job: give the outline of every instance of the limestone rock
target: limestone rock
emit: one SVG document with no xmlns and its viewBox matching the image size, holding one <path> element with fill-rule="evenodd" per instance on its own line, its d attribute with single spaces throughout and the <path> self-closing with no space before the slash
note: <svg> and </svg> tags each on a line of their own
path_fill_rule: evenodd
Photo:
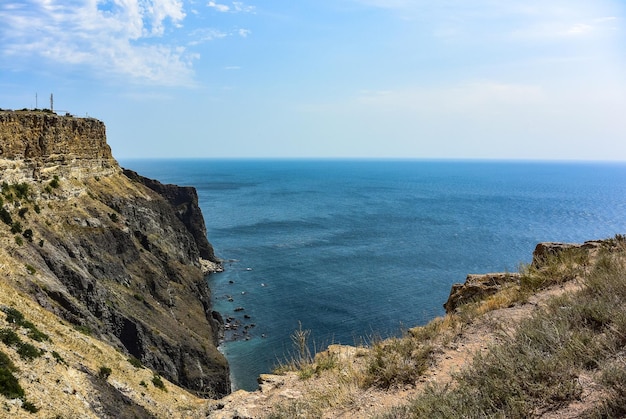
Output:
<svg viewBox="0 0 626 419">
<path fill-rule="evenodd" d="M 519 282 L 520 275 L 517 273 L 489 273 L 487 274 L 468 274 L 464 284 L 454 284 L 451 289 L 448 299 L 444 305 L 447 314 L 453 312 L 460 306 L 475 301 L 483 299 L 488 296 L 497 293 L 505 284 L 513 282 Z"/>
</svg>

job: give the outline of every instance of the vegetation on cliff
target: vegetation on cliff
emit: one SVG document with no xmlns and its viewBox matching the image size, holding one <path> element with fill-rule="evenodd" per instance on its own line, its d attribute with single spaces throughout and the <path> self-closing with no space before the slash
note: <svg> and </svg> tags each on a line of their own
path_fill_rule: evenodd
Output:
<svg viewBox="0 0 626 419">
<path fill-rule="evenodd" d="M 108 408 L 113 416 L 116 404 L 124 404 L 128 396 L 121 388 L 139 386 L 139 396 L 127 403 L 138 408 L 135 415 L 144 418 L 146 402 L 141 400 L 142 389 L 158 383 L 159 392 L 179 385 L 202 397 L 220 396 L 229 392 L 228 365 L 216 348 L 220 331 L 219 316 L 211 310 L 210 292 L 203 273 L 203 258 L 217 262 L 206 237 L 206 231 L 194 189 L 161 184 L 138 176 L 128 178 L 112 157 L 104 136 L 104 124 L 92 119 L 69 118 L 37 112 L 0 112 L 0 268 L 2 272 L 0 305 L 22 312 L 27 296 L 56 317 L 59 326 L 49 322 L 45 330 L 27 320 L 3 331 L 0 347 L 19 368 L 13 373 L 31 401 L 25 371 L 36 370 L 33 366 L 22 368 L 13 356 L 43 357 L 48 363 L 64 360 L 61 364 L 91 383 L 92 395 L 84 395 L 89 401 L 87 410 L 104 418 Z M 76 341 L 99 339 L 110 350 L 119 351 L 120 359 L 114 360 L 80 352 L 80 357 L 71 356 L 72 343 L 59 344 L 61 334 Z M 128 365 L 131 358 L 148 371 L 143 380 L 118 386 L 110 381 L 118 375 L 115 366 Z M 3 405 L 12 412 L 11 401 Z M 54 401 L 48 401 L 47 416 Z M 41 316 L 37 309 L 31 308 L 35 316 Z M 73 396 L 58 394 L 61 399 Z M 88 361 L 81 357 L 94 356 Z"/>
</svg>

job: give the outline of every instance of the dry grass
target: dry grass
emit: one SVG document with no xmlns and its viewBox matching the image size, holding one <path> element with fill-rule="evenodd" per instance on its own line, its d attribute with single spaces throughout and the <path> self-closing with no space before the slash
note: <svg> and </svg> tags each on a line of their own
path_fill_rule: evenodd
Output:
<svg viewBox="0 0 626 419">
<path fill-rule="evenodd" d="M 599 391 L 603 396 L 600 403 L 585 407 L 579 414 L 584 417 L 621 417 L 625 412 L 623 403 L 626 386 L 626 376 L 623 372 L 626 343 L 626 309 L 623 304 L 626 294 L 626 264 L 623 252 L 602 255 L 595 267 L 584 275 L 582 290 L 574 294 L 555 298 L 548 306 L 520 325 L 516 332 L 503 337 L 502 341 L 485 352 L 477 354 L 471 366 L 459 374 L 452 386 L 439 387 L 431 386 L 408 406 L 396 408 L 386 416 L 396 418 L 431 417 L 527 417 L 540 416 L 564 407 L 580 398 L 583 389 L 578 378 L 582 373 L 597 377 L 597 385 L 602 387 Z M 567 269 L 557 271 L 567 274 Z"/>
</svg>

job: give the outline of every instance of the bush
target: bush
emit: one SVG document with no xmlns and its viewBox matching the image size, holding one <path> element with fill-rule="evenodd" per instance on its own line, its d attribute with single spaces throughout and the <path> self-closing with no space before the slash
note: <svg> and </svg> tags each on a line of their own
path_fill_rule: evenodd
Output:
<svg viewBox="0 0 626 419">
<path fill-rule="evenodd" d="M 21 233 L 23 228 L 22 227 L 21 223 L 19 221 L 15 221 L 11 226 L 11 233 L 15 234 L 17 233 Z"/>
<path fill-rule="evenodd" d="M 29 190 L 29 185 L 26 183 L 21 183 L 13 185 L 13 188 L 15 192 L 16 197 L 19 199 L 26 199 L 28 198 Z"/>
<path fill-rule="evenodd" d="M 54 189 L 58 188 L 60 185 L 59 181 L 59 177 L 56 175 L 52 178 L 54 179 L 50 181 L 49 186 Z"/>
<path fill-rule="evenodd" d="M 8 225 L 12 225 L 13 221 L 10 213 L 4 208 L 0 208 L 0 218 L 4 223 Z"/>
<path fill-rule="evenodd" d="M 363 384 L 367 386 L 374 385 L 381 388 L 387 388 L 409 384 L 413 384 L 427 369 L 431 358 L 432 348 L 430 345 L 426 345 L 409 335 L 399 338 L 392 338 L 379 342 L 373 344 L 369 356 L 366 376 Z"/>
<path fill-rule="evenodd" d="M 5 367 L 0 367 L 0 394 L 1 394 L 8 399 L 13 399 L 20 398 L 24 396 L 24 390 L 20 385 L 17 379 L 9 368 Z M 2 355 L 6 356 L 3 352 Z"/>
<path fill-rule="evenodd" d="M 135 357 L 133 356 L 132 356 L 127 359 L 130 364 L 134 367 L 137 368 L 143 368 L 143 365 L 141 361 Z"/>
<path fill-rule="evenodd" d="M 39 411 L 40 409 L 38 408 L 32 403 L 28 401 L 24 400 L 22 406 L 23 409 L 31 413 L 35 413 Z"/>
<path fill-rule="evenodd" d="M 36 268 L 29 264 L 24 265 L 29 273 L 29 274 L 34 275 L 36 272 Z"/>
<path fill-rule="evenodd" d="M 2 311 L 4 311 L 6 315 L 6 321 L 9 323 L 21 324 L 24 320 L 24 317 L 22 313 L 18 310 L 12 307 L 7 307 L 2 309 Z"/>
<path fill-rule="evenodd" d="M 164 383 L 159 375 L 155 374 L 152 379 L 152 382 L 154 386 L 164 391 L 168 391 L 167 390 Z"/>
<path fill-rule="evenodd" d="M 62 364 L 67 365 L 67 363 L 64 359 L 58 352 L 54 351 L 51 352 L 53 353 L 51 353 L 53 357 L 57 362 Z"/>
<path fill-rule="evenodd" d="M 14 238 L 15 242 L 18 246 L 22 246 L 24 243 L 23 238 L 20 236 L 15 236 Z"/>
<path fill-rule="evenodd" d="M 8 328 L 2 328 L 4 329 L 0 329 L 0 341 L 6 345 L 8 346 L 12 346 L 21 344 L 22 342 L 20 338 L 12 329 Z"/>
<path fill-rule="evenodd" d="M 42 332 L 32 323 L 28 321 L 24 321 L 21 325 L 25 328 L 29 329 L 27 333 L 27 336 L 34 340 L 39 342 L 48 341 L 50 340 L 48 335 L 43 332 Z"/>
<path fill-rule="evenodd" d="M 112 372 L 112 369 L 108 367 L 104 366 L 101 366 L 98 375 L 98 377 L 105 380 L 109 377 Z"/>
<path fill-rule="evenodd" d="M 36 358 L 41 356 L 43 352 L 31 344 L 27 343 L 23 343 L 19 345 L 17 352 L 23 360 L 31 361 Z"/>
</svg>

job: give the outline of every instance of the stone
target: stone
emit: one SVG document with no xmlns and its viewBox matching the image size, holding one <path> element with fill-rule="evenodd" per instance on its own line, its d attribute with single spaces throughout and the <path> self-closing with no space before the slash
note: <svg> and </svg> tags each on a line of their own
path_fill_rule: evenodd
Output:
<svg viewBox="0 0 626 419">
<path fill-rule="evenodd" d="M 461 305 L 480 300 L 496 293 L 501 289 L 503 285 L 511 283 L 519 283 L 520 278 L 520 274 L 516 273 L 490 273 L 486 274 L 468 274 L 464 284 L 453 284 L 448 298 L 444 306 L 446 313 L 452 313 Z"/>
</svg>

